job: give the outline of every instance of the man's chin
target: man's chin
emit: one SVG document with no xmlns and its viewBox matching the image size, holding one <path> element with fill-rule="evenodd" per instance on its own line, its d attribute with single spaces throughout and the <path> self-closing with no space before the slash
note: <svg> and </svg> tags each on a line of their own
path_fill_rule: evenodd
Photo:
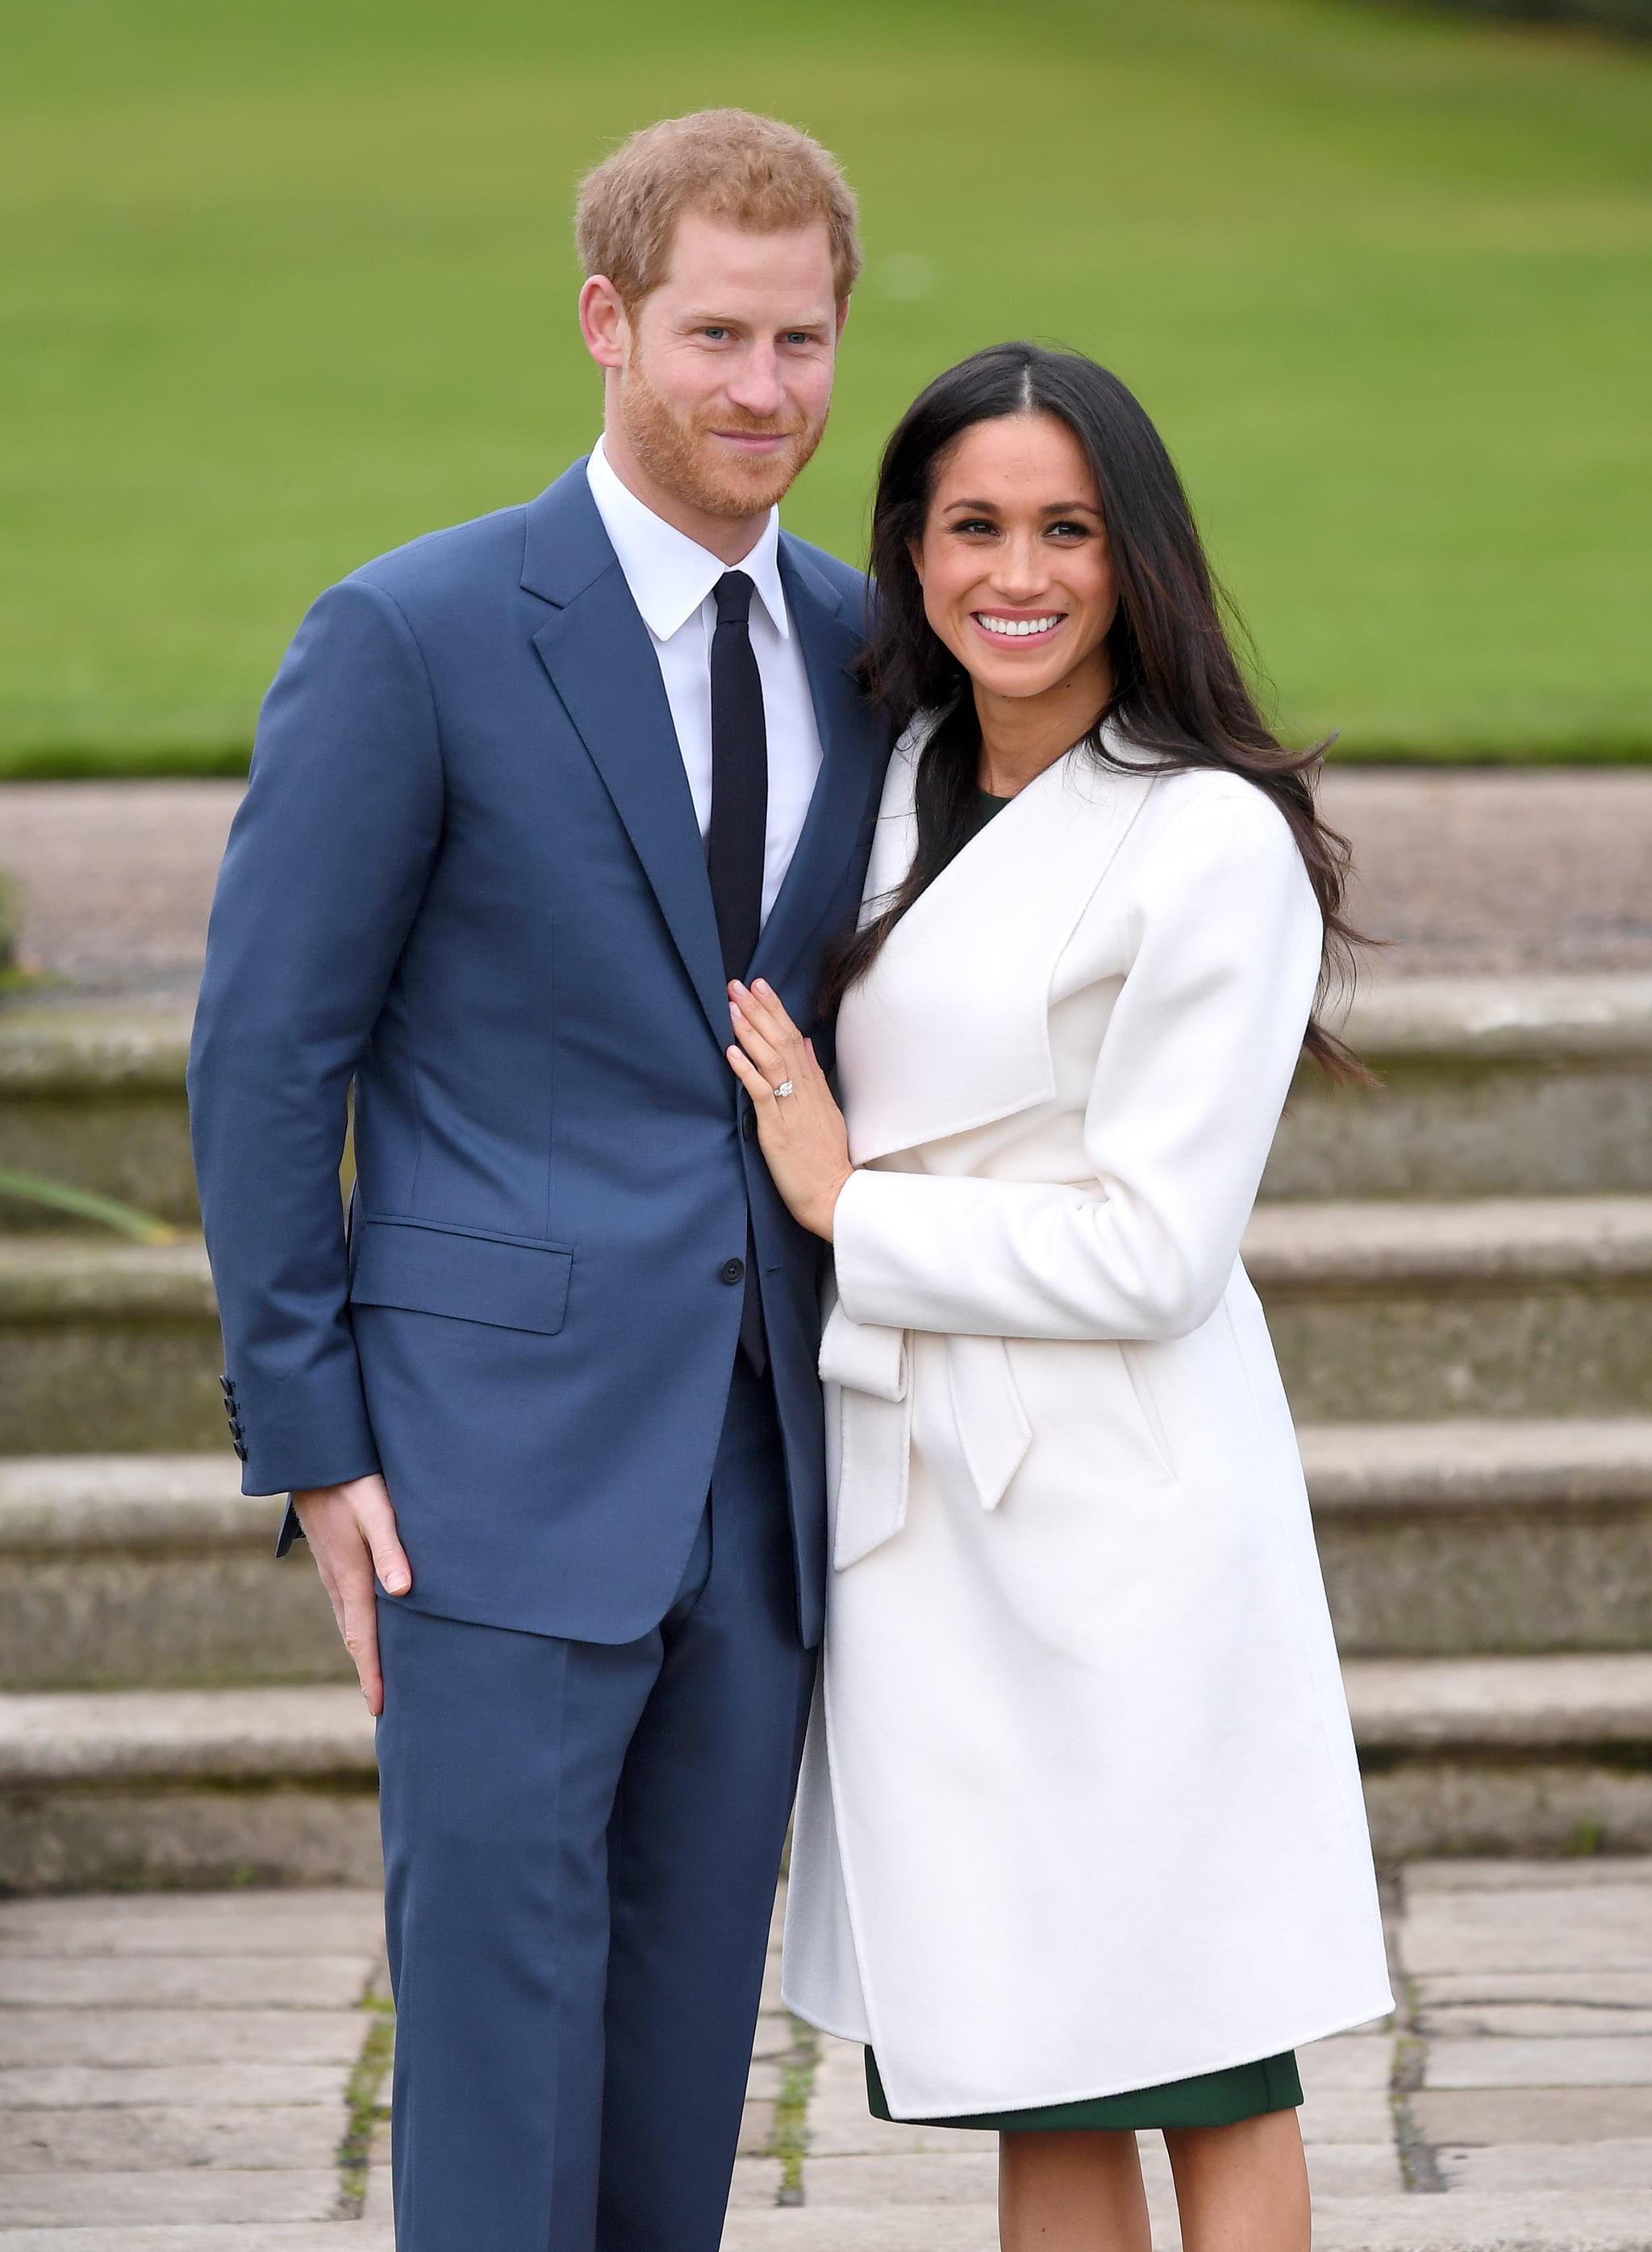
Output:
<svg viewBox="0 0 1652 2252">
<path fill-rule="evenodd" d="M 796 447 L 788 447 L 783 453 L 731 460 L 725 454 L 697 462 L 692 480 L 694 490 L 686 495 L 708 514 L 737 519 L 768 511 L 783 497 L 803 465 Z"/>
</svg>

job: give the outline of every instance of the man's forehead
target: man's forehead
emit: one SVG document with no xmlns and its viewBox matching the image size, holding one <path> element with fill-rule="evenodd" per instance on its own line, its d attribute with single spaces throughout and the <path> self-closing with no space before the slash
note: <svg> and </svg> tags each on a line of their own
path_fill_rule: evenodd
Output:
<svg viewBox="0 0 1652 2252">
<path fill-rule="evenodd" d="M 829 235 L 823 220 L 784 231 L 748 229 L 718 216 L 691 210 L 681 216 L 675 229 L 669 261 L 658 288 L 679 300 L 685 296 L 718 301 L 725 308 L 735 295 L 771 302 L 777 294 L 815 301 L 817 312 L 828 314 L 836 307 Z"/>
</svg>

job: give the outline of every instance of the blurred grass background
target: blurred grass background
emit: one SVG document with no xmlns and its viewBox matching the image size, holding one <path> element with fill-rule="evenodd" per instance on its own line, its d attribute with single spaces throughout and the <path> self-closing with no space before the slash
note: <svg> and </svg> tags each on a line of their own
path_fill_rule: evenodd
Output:
<svg viewBox="0 0 1652 2252">
<path fill-rule="evenodd" d="M 1648 347 L 1652 324 L 1652 50 L 1573 30 L 1472 20 L 1356 0 L 1045 0 L 1036 10 L 969 0 L 847 0 L 719 11 L 626 0 L 58 0 L 10 17 L 0 114 L 0 773 L 228 769 L 244 760 L 260 693 L 308 599 L 360 560 L 418 532 L 535 492 L 593 437 L 600 394 L 576 336 L 568 212 L 577 176 L 635 124 L 713 101 L 775 110 L 839 151 L 861 196 L 870 266 L 850 321 L 831 432 L 786 510 L 793 528 L 858 559 L 878 443 L 927 376 L 980 343 L 1028 333 L 1094 352 L 1137 390 L 1170 441 L 1296 738 L 1341 727 L 1340 756 L 1652 759 Z"/>
</svg>

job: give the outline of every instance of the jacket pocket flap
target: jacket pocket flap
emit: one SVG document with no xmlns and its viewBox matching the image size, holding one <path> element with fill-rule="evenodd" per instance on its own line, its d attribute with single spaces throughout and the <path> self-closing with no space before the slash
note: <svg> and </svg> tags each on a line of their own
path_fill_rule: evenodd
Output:
<svg viewBox="0 0 1652 2252">
<path fill-rule="evenodd" d="M 435 1314 L 489 1325 L 552 1335 L 562 1329 L 566 1315 L 573 1259 L 571 1248 L 489 1235 L 430 1224 L 370 1217 L 357 1220 L 357 1251 L 350 1293 L 351 1302 Z"/>
</svg>

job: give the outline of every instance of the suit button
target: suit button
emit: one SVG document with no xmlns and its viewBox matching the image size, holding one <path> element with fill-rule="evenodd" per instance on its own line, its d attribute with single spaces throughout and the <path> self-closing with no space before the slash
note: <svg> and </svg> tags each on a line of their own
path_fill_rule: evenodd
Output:
<svg viewBox="0 0 1652 2252">
<path fill-rule="evenodd" d="M 757 1137 L 757 1122 L 754 1110 L 748 1107 L 745 1113 L 742 1122 L 742 1133 L 745 1139 L 749 1143 Z"/>
<path fill-rule="evenodd" d="M 247 1450 L 245 1445 L 238 1439 L 234 1443 L 233 1451 L 238 1459 L 244 1463 L 247 1460 Z"/>
<path fill-rule="evenodd" d="M 719 1272 L 721 1282 L 730 1285 L 738 1284 L 743 1280 L 745 1274 L 745 1263 L 740 1258 L 730 1258 L 723 1263 Z"/>
<path fill-rule="evenodd" d="M 233 1380 L 225 1373 L 219 1379 L 220 1388 L 227 1400 L 233 1400 L 235 1394 L 236 1387 Z"/>
</svg>

